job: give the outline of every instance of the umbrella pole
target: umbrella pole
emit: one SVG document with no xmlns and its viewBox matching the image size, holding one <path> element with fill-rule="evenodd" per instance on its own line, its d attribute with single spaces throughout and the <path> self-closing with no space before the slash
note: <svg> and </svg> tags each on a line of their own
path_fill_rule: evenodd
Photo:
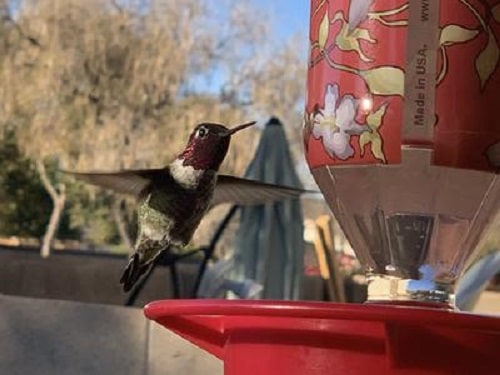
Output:
<svg viewBox="0 0 500 375">
<path fill-rule="evenodd" d="M 173 298 L 176 299 L 180 298 L 180 290 L 178 274 L 177 272 L 176 261 L 175 261 L 170 264 L 169 269 L 170 267 L 170 273 L 172 286 L 173 292 Z"/>
</svg>

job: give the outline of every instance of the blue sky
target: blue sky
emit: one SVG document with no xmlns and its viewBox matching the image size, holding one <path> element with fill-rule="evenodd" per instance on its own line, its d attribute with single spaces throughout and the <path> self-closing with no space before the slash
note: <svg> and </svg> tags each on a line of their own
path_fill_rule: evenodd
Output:
<svg viewBox="0 0 500 375">
<path fill-rule="evenodd" d="M 256 8 L 260 11 L 266 12 L 270 17 L 272 23 L 269 38 L 272 45 L 278 46 L 287 41 L 293 36 L 297 36 L 302 40 L 296 48 L 303 50 L 304 58 L 304 62 L 307 58 L 307 50 L 309 31 L 310 0 L 247 0 L 249 5 Z M 192 77 L 189 84 L 190 89 L 195 89 L 196 91 L 218 93 L 220 89 L 221 81 L 225 75 L 223 70 L 216 69 L 209 73 L 210 79 L 204 74 L 198 76 Z M 223 3 L 217 3 L 221 0 L 213 0 L 213 4 L 217 5 L 222 4 L 231 4 L 231 0 Z"/>
<path fill-rule="evenodd" d="M 299 33 L 303 34 L 306 38 L 308 36 L 310 0 L 253 0 L 253 2 L 263 9 L 271 12 L 275 21 L 275 25 L 276 37 L 280 39 L 286 39 L 290 36 Z"/>
<path fill-rule="evenodd" d="M 306 39 L 308 35 L 310 4 L 310 0 L 246 0 L 262 9 L 270 12 L 275 23 L 272 28 L 274 32 L 272 36 L 276 38 L 278 42 L 286 40 L 291 36 L 297 34 L 303 35 Z M 18 0 L 10 0 L 11 11 L 15 14 L 19 6 L 22 1 Z"/>
</svg>

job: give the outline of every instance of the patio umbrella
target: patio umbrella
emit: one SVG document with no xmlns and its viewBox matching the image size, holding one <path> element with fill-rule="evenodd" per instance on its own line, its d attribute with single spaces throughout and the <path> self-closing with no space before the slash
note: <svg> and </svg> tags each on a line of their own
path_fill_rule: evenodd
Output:
<svg viewBox="0 0 500 375">
<path fill-rule="evenodd" d="M 260 206 L 249 206 L 241 208 L 240 226 L 237 233 L 236 238 L 233 278 L 241 280 L 252 279 L 263 286 L 261 297 L 271 299 L 299 299 L 301 282 L 303 271 L 304 246 L 303 241 L 303 217 L 301 204 L 298 198 Z M 265 182 L 301 188 L 301 183 L 295 171 L 288 144 L 282 124 L 278 119 L 273 117 L 266 125 L 254 158 L 246 171 L 245 177 Z"/>
</svg>

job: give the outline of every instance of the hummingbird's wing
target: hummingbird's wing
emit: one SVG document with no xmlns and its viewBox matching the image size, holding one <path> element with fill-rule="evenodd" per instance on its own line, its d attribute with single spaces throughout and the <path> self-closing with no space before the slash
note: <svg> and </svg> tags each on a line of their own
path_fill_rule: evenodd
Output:
<svg viewBox="0 0 500 375">
<path fill-rule="evenodd" d="M 257 205 L 292 198 L 297 198 L 304 193 L 315 193 L 306 190 L 266 183 L 256 181 L 227 175 L 218 175 L 217 182 L 212 202 L 212 206 L 223 203 L 233 203 L 239 205 Z"/>
<path fill-rule="evenodd" d="M 133 196 L 137 198 L 147 189 L 151 182 L 151 181 L 162 178 L 165 174 L 165 169 L 147 169 L 145 170 L 129 170 L 114 172 L 92 172 L 84 173 L 63 171 L 64 173 L 72 175 L 76 178 L 81 180 L 87 183 L 105 188 L 110 189 L 116 192 Z"/>
</svg>

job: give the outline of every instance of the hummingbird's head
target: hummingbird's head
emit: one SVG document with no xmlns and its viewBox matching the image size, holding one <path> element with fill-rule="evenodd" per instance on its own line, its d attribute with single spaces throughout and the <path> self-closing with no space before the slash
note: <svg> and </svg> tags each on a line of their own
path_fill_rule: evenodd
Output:
<svg viewBox="0 0 500 375">
<path fill-rule="evenodd" d="M 183 166 L 191 166 L 197 170 L 218 170 L 226 155 L 229 147 L 231 135 L 256 123 L 257 122 L 253 121 L 229 129 L 225 125 L 214 123 L 202 123 L 196 126 L 190 136 L 185 150 L 179 155 L 178 159 L 183 159 Z"/>
</svg>

